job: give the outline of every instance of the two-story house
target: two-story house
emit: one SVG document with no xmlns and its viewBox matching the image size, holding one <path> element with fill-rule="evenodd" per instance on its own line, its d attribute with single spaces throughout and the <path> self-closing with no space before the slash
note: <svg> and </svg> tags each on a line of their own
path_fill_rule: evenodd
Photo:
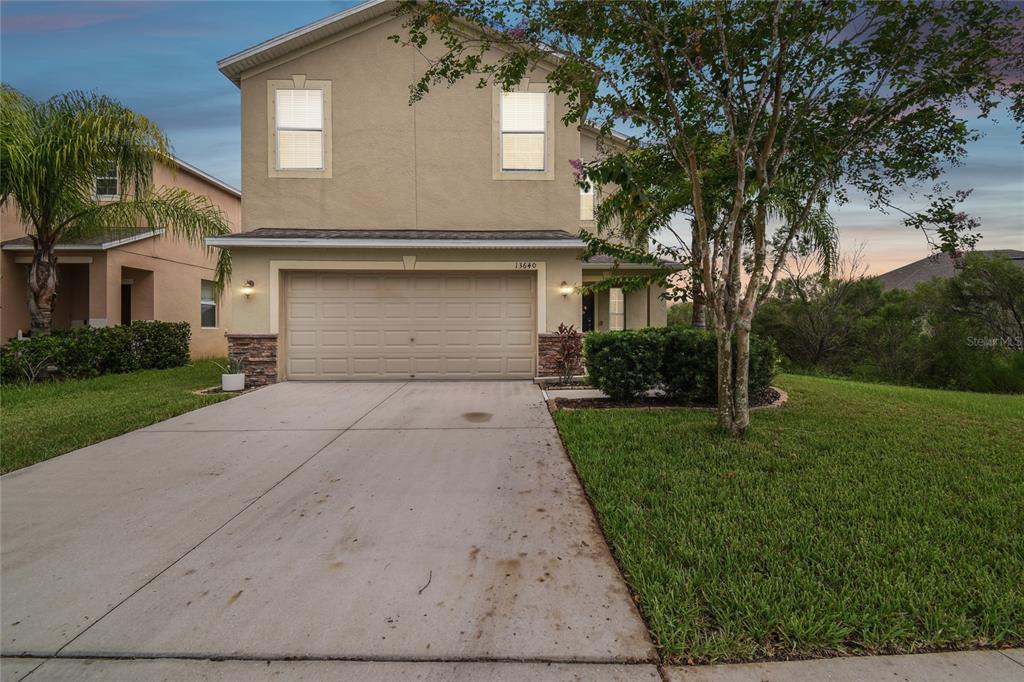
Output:
<svg viewBox="0 0 1024 682">
<path fill-rule="evenodd" d="M 57 244 L 58 281 L 53 318 L 54 329 L 66 329 L 83 325 L 98 326 L 125 324 L 135 320 L 187 321 L 191 327 L 191 350 L 193 357 L 223 356 L 226 352 L 225 330 L 229 315 L 230 297 L 216 295 L 214 280 L 215 255 L 206 248 L 168 237 L 162 229 L 122 229 L 107 235 L 66 240 Z M 27 301 L 27 272 L 33 251 L 26 226 L 19 218 L 15 205 L 7 204 L 0 216 L 0 343 L 30 329 Z M 240 227 L 240 191 L 178 158 L 167 163 L 154 165 L 154 187 L 180 187 L 205 196 L 224 212 L 233 231 Z M 121 193 L 116 172 L 95 180 L 97 202 L 112 199 Z"/>
<path fill-rule="evenodd" d="M 419 51 L 394 44 L 387 36 L 403 32 L 392 0 L 371 1 L 269 40 L 218 62 L 221 72 L 240 88 L 242 119 L 242 233 L 208 241 L 232 250 L 234 261 L 230 354 L 245 358 L 250 384 L 289 379 L 465 378 L 527 378 L 550 373 L 551 332 L 564 322 L 585 330 L 665 325 L 666 307 L 657 290 L 582 296 L 575 288 L 609 270 L 611 262 L 583 263 L 579 229 L 593 229 L 593 199 L 575 184 L 570 161 L 598 153 L 594 133 L 561 124 L 565 102 L 548 90 L 543 64 L 510 93 L 465 82 L 437 90 L 411 107 L 408 90 L 426 64 Z"/>
</svg>

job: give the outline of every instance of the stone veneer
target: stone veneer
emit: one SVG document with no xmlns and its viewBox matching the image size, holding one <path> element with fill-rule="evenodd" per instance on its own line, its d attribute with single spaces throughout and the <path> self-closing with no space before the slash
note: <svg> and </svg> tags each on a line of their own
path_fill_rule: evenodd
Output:
<svg viewBox="0 0 1024 682">
<path fill-rule="evenodd" d="M 278 338 L 277 334 L 227 334 L 229 358 L 241 360 L 246 379 L 246 387 L 260 387 L 277 382 L 277 354 Z"/>
<path fill-rule="evenodd" d="M 557 362 L 559 355 L 559 338 L 558 334 L 552 333 L 540 333 L 538 336 L 538 353 L 537 376 L 558 376 Z"/>
</svg>

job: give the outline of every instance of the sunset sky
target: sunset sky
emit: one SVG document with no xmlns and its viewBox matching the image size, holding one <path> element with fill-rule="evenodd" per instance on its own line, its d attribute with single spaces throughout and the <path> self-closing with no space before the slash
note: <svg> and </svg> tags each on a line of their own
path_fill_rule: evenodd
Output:
<svg viewBox="0 0 1024 682">
<path fill-rule="evenodd" d="M 95 90 L 112 96 L 158 122 L 168 134 L 179 157 L 234 185 L 240 186 L 239 96 L 237 88 L 216 70 L 217 60 L 279 34 L 352 6 L 351 2 L 8 2 L 0 2 L 0 73 L 4 82 L 39 100 L 70 89 Z M 985 136 L 972 145 L 964 164 L 946 174 L 952 189 L 975 189 L 965 208 L 982 221 L 982 249 L 1009 248 L 1024 249 L 1024 149 L 1019 132 L 1003 109 L 996 119 L 971 121 Z M 865 261 L 873 273 L 883 272 L 928 254 L 923 236 L 902 226 L 898 216 L 876 213 L 855 197 L 854 201 L 835 210 L 845 250 L 863 246 Z M 914 202 L 908 198 L 903 205 L 913 208 Z"/>
</svg>

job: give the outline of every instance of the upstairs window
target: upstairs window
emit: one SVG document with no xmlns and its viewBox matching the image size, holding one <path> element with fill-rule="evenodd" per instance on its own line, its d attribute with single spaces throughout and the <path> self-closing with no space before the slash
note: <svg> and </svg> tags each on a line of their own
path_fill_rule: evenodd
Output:
<svg viewBox="0 0 1024 682">
<path fill-rule="evenodd" d="M 580 188 L 580 221 L 595 221 L 595 199 L 594 186 L 590 185 L 588 189 Z"/>
<path fill-rule="evenodd" d="M 500 101 L 501 137 L 501 171 L 545 171 L 546 148 L 547 94 L 543 92 L 502 92 Z"/>
<path fill-rule="evenodd" d="M 217 328 L 217 304 L 215 284 L 213 281 L 201 280 L 200 305 L 201 328 Z"/>
<path fill-rule="evenodd" d="M 116 166 L 112 166 L 103 174 L 96 177 L 95 184 L 95 194 L 97 199 L 110 199 L 117 198 L 119 194 L 118 176 Z"/>
<path fill-rule="evenodd" d="M 276 148 L 276 168 L 280 170 L 324 170 L 324 89 L 277 89 L 275 94 Z"/>
</svg>

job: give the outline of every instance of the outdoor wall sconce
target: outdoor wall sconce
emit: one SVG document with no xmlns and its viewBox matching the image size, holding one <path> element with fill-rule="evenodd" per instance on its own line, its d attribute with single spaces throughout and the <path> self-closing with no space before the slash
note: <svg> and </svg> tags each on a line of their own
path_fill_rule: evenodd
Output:
<svg viewBox="0 0 1024 682">
<path fill-rule="evenodd" d="M 241 291 L 245 298 L 249 299 L 252 293 L 253 293 L 255 284 L 253 280 L 249 279 L 250 280 L 246 280 L 241 288 Z"/>
<path fill-rule="evenodd" d="M 564 299 L 574 292 L 574 288 L 571 284 L 570 286 L 566 281 L 562 281 L 559 288 L 559 291 Z"/>
</svg>

